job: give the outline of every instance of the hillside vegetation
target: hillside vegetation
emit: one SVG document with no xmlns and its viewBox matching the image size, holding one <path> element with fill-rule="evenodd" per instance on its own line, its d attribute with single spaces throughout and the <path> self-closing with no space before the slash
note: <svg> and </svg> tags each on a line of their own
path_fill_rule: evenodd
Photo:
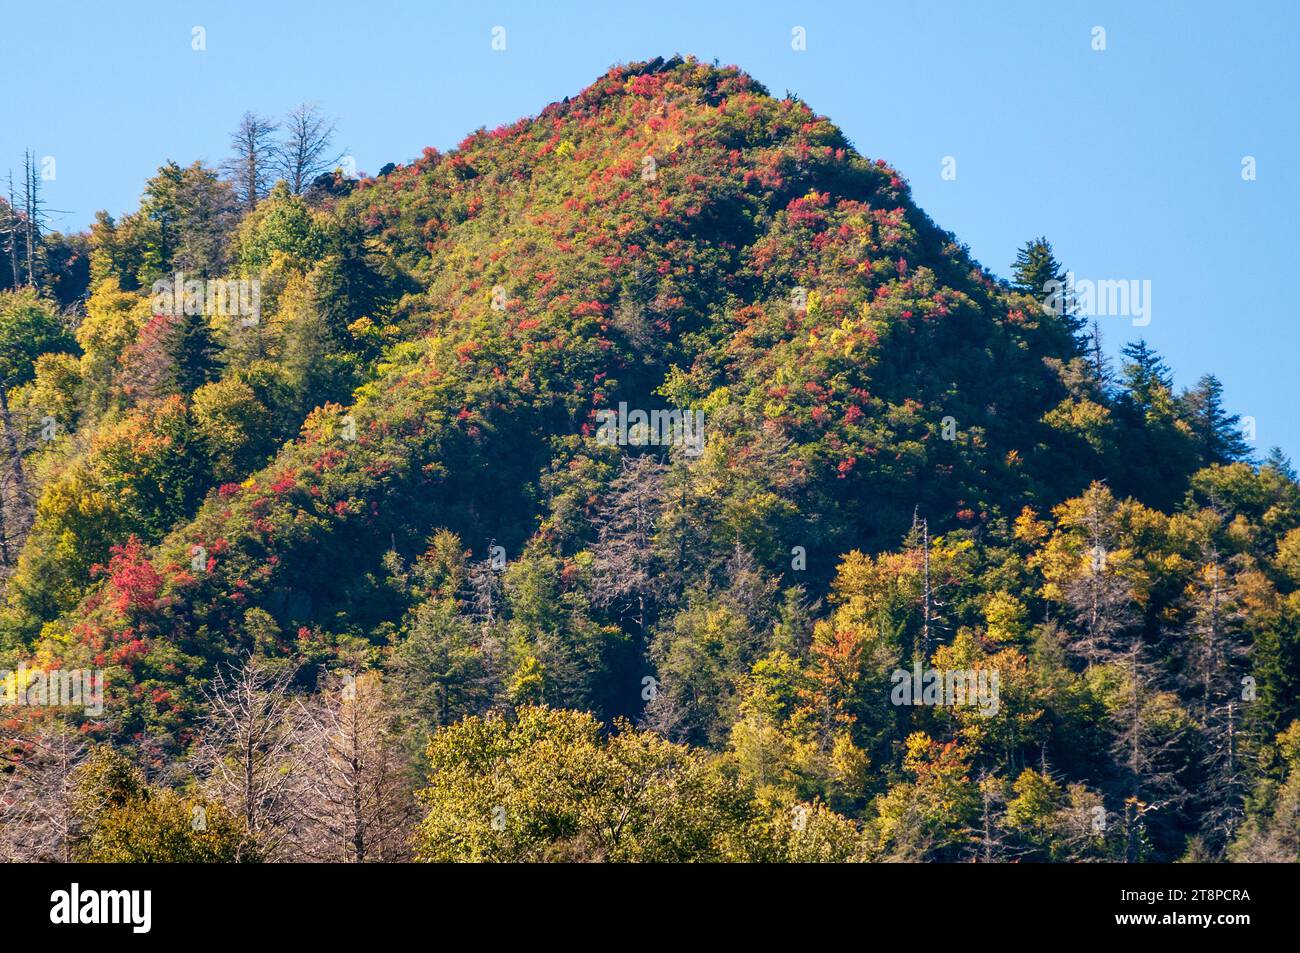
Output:
<svg viewBox="0 0 1300 953">
<path fill-rule="evenodd" d="M 531 117 L 356 181 L 336 172 L 240 201 L 233 182 L 203 165 L 161 167 L 135 211 L 78 236 L 47 236 L 37 276 L 0 270 L 0 380 L 5 398 L 0 669 L 103 672 L 103 713 L 34 704 L 0 710 L 9 743 L 0 842 L 14 859 L 843 860 L 1297 860 L 1300 844 L 1300 485 L 1281 452 L 1257 458 L 1211 376 L 1180 394 L 1159 355 L 1133 340 L 1115 366 L 1102 356 L 1098 327 L 1043 307 L 1042 285 L 1064 272 L 1044 239 L 1029 241 L 1007 280 L 993 275 L 914 204 L 904 179 L 794 97 L 775 98 L 742 71 L 677 58 L 615 67 L 582 92 Z M 603 440 L 604 411 L 702 413 L 702 443 Z M 967 673 L 982 703 L 897 703 L 898 674 Z M 219 308 L 167 307 L 213 285 L 158 292 L 181 271 L 185 280 L 240 279 Z"/>
</svg>

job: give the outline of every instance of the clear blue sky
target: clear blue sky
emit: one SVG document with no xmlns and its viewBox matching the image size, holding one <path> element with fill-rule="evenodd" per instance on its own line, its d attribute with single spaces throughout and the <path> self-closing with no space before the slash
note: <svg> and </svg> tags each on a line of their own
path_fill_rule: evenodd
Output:
<svg viewBox="0 0 1300 953">
<path fill-rule="evenodd" d="M 1102 319 L 1110 350 L 1141 333 L 1167 357 L 1181 386 L 1212 370 L 1225 382 L 1230 410 L 1257 418 L 1259 453 L 1276 443 L 1300 459 L 1300 421 L 1294 411 L 1300 340 L 1293 294 L 1300 243 L 1300 2 L 1043 2 L 1036 0 L 765 2 L 448 3 L 436 0 L 288 3 L 229 1 L 107 2 L 8 3 L 0 13 L 0 172 L 19 165 L 24 147 L 57 159 L 57 177 L 45 190 L 59 227 L 84 228 L 101 207 L 116 215 L 134 208 L 143 182 L 164 159 L 220 161 L 231 129 L 245 109 L 277 116 L 299 101 L 312 100 L 339 120 L 339 142 L 365 172 L 414 158 L 426 144 L 448 149 L 474 128 L 513 121 L 584 87 L 613 63 L 680 52 L 743 67 L 778 96 L 791 90 L 839 125 L 864 155 L 888 160 L 906 175 L 920 204 L 998 274 L 1007 275 L 1016 248 L 1032 235 L 1047 234 L 1062 260 L 1082 277 L 1151 279 L 1153 321 L 1141 331 L 1122 318 Z M 806 28 L 807 51 L 791 50 L 792 27 Z M 940 178 L 943 156 L 957 158 L 957 180 Z M 1242 181 L 1241 161 L 1256 157 L 1258 180 Z M 506 27 L 506 51 L 491 50 L 491 30 Z M 191 50 L 192 27 L 206 30 L 206 51 Z M 1106 51 L 1092 50 L 1093 26 L 1106 28 Z"/>
</svg>

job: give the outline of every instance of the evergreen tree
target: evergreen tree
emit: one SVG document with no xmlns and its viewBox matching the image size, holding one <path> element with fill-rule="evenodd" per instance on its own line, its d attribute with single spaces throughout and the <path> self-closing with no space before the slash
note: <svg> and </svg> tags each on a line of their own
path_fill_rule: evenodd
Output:
<svg viewBox="0 0 1300 953">
<path fill-rule="evenodd" d="M 1240 415 L 1228 414 L 1223 404 L 1223 386 L 1214 374 L 1205 374 L 1193 388 L 1183 393 L 1180 404 L 1184 418 L 1190 426 L 1201 465 L 1206 466 L 1250 460 L 1251 452 L 1243 434 Z"/>
<path fill-rule="evenodd" d="M 1085 322 L 1077 313 L 1076 302 L 1065 287 L 1067 272 L 1065 268 L 1057 259 L 1048 240 L 1043 236 L 1027 242 L 1018 252 L 1012 267 L 1012 285 L 1013 289 L 1053 308 L 1059 315 L 1067 328 L 1076 339 L 1077 344 L 1083 343 L 1080 339 L 1084 336 Z"/>
<path fill-rule="evenodd" d="M 1047 293 L 1046 285 L 1050 281 L 1064 282 L 1066 278 L 1066 270 L 1056 258 L 1049 241 L 1044 237 L 1040 237 L 1027 242 L 1018 252 L 1012 268 L 1013 286 L 1018 292 L 1041 298 Z"/>
<path fill-rule="evenodd" d="M 1142 339 L 1125 345 L 1121 351 L 1124 359 L 1121 370 L 1121 383 L 1126 397 L 1138 409 L 1145 412 L 1158 405 L 1162 394 L 1172 392 L 1173 383 L 1172 374 L 1162 358 Z"/>
<path fill-rule="evenodd" d="M 1294 484 L 1299 478 L 1290 457 L 1279 446 L 1275 446 L 1270 449 L 1262 466 L 1273 471 Z"/>
</svg>

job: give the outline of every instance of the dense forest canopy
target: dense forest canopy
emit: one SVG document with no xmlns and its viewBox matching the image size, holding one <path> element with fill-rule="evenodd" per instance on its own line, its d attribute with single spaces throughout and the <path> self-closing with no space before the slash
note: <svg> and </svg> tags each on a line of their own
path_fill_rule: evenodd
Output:
<svg viewBox="0 0 1300 953">
<path fill-rule="evenodd" d="M 1297 860 L 1300 843 L 1300 484 L 1280 450 L 1258 457 L 1212 375 L 1180 393 L 1159 354 L 1135 338 L 1110 362 L 1100 337 L 1132 330 L 1043 304 L 1043 288 L 1066 273 L 1045 238 L 1029 240 L 1006 278 L 995 277 L 913 203 L 906 181 L 795 97 L 776 98 L 740 70 L 678 58 L 615 67 L 585 90 L 531 117 L 356 179 L 334 167 L 328 119 L 304 106 L 281 123 L 246 114 L 222 168 L 166 162 L 148 182 L 137 210 L 70 236 L 45 230 L 36 183 L 0 208 L 0 451 L 0 669 L 9 675 L 0 794 L 0 854 L 13 859 L 178 860 Z M 84 672 L 75 706 L 59 693 Z"/>
</svg>

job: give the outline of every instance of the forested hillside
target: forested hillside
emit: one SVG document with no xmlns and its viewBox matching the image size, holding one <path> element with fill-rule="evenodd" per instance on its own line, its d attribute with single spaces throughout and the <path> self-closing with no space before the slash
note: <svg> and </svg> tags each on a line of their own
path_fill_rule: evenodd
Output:
<svg viewBox="0 0 1300 953">
<path fill-rule="evenodd" d="M 1 707 L 0 854 L 15 860 L 742 860 L 1127 861 L 1300 859 L 1300 486 L 1286 456 L 1250 445 L 1212 375 L 1180 393 L 1165 363 L 1121 321 L 1044 308 L 1044 286 L 1065 273 L 1045 239 L 1031 239 L 1002 279 L 914 204 L 904 179 L 795 97 L 777 99 L 742 71 L 677 58 L 615 67 L 582 92 L 531 117 L 368 176 L 269 161 L 270 124 L 246 115 L 227 166 L 163 164 L 130 214 L 98 217 L 88 235 L 42 233 L 38 206 L 0 203 L 0 451 L 1 668 L 26 703 Z M 91 673 L 104 705 L 53 703 L 57 673 Z M 285 124 L 291 137 L 319 119 L 301 109 Z M 1107 360 L 1101 335 L 1125 341 L 1122 361 Z"/>
</svg>

